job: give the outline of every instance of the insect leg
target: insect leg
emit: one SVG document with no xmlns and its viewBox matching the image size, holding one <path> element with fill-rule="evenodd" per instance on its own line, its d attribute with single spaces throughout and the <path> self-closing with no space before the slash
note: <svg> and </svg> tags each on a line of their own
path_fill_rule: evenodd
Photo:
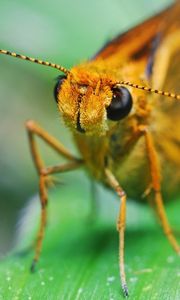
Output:
<svg viewBox="0 0 180 300">
<path fill-rule="evenodd" d="M 96 184 L 94 180 L 90 179 L 90 197 L 91 195 L 90 203 L 90 207 L 89 212 L 87 218 L 88 223 L 91 224 L 97 219 L 97 217 L 99 210 L 99 203 L 97 197 L 97 189 Z"/>
<path fill-rule="evenodd" d="M 49 134 L 43 129 L 35 122 L 32 120 L 30 120 L 26 122 L 26 126 L 28 133 L 30 144 L 32 154 L 33 152 L 33 157 L 37 170 L 42 167 L 42 161 L 39 156 L 38 152 L 36 148 L 36 144 L 34 141 L 34 135 L 36 135 L 40 137 L 43 140 L 57 152 L 63 156 L 63 157 L 68 159 L 71 160 L 79 160 L 79 159 L 72 155 L 62 144 Z"/>
<path fill-rule="evenodd" d="M 126 298 L 128 295 L 128 289 L 126 281 L 125 269 L 124 262 L 124 235 L 125 231 L 126 211 L 126 194 L 119 184 L 118 182 L 110 170 L 106 168 L 105 171 L 105 172 L 108 182 L 110 185 L 116 192 L 120 198 L 121 199 L 121 203 L 119 213 L 117 224 L 117 229 L 119 233 L 119 261 L 120 275 L 121 283 L 124 295 Z"/>
<path fill-rule="evenodd" d="M 146 130 L 144 131 L 146 144 L 148 158 L 149 160 L 150 169 L 152 181 L 152 186 L 155 194 L 155 198 L 154 200 L 156 208 L 157 213 L 159 217 L 163 230 L 169 241 L 172 246 L 177 253 L 180 254 L 180 247 L 173 233 L 170 225 L 168 221 L 163 202 L 161 191 L 160 177 L 160 173 L 157 156 L 155 148 L 151 134 Z"/>
<path fill-rule="evenodd" d="M 27 128 L 30 146 L 32 157 L 36 167 L 39 177 L 39 190 L 41 206 L 41 216 L 40 227 L 38 232 L 35 250 L 35 255 L 32 263 L 31 270 L 34 271 L 35 267 L 40 255 L 46 222 L 47 214 L 47 202 L 48 204 L 47 188 L 50 182 L 49 177 L 50 174 L 72 170 L 78 168 L 83 162 L 82 160 L 75 157 L 59 142 L 53 137 L 40 127 L 33 121 L 28 121 L 26 124 L 26 128 Z M 45 167 L 44 163 L 42 159 L 35 139 L 35 135 L 40 137 L 43 140 L 57 152 L 70 161 L 67 163 L 51 167 Z"/>
</svg>

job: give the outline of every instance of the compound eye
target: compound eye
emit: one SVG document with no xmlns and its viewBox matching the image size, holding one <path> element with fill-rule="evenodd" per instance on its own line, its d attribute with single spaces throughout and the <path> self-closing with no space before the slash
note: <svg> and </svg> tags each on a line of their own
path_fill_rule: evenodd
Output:
<svg viewBox="0 0 180 300">
<path fill-rule="evenodd" d="M 112 89 L 113 95 L 112 100 L 110 104 L 107 108 L 107 118 L 113 121 L 117 121 L 122 119 L 126 117 L 129 113 L 131 111 L 132 105 L 132 97 L 128 89 L 122 86 L 123 87 L 116 87 Z"/>
<path fill-rule="evenodd" d="M 58 102 L 58 95 L 62 84 L 67 77 L 65 76 L 67 75 L 60 75 L 59 77 L 58 75 L 56 86 L 55 84 L 54 91 L 54 97 L 56 102 Z"/>
</svg>

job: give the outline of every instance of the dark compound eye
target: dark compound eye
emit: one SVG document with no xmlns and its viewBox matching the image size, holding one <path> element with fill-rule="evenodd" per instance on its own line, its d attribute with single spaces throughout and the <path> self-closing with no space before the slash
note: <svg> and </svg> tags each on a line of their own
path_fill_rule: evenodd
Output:
<svg viewBox="0 0 180 300">
<path fill-rule="evenodd" d="M 65 79 L 67 78 L 66 75 L 61 75 L 57 78 L 57 82 L 54 88 L 54 97 L 56 102 L 58 102 L 58 94 L 62 84 Z"/>
<path fill-rule="evenodd" d="M 107 118 L 113 121 L 117 121 L 127 116 L 131 110 L 132 106 L 132 97 L 128 89 L 124 87 L 117 87 L 112 89 L 113 95 L 113 97 L 111 103 L 107 108 Z"/>
</svg>

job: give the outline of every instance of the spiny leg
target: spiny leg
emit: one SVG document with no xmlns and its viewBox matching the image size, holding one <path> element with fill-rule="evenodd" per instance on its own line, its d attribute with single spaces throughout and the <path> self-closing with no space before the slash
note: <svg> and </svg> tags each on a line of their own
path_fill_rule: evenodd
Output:
<svg viewBox="0 0 180 300">
<path fill-rule="evenodd" d="M 124 256 L 124 235 L 125 231 L 126 213 L 126 194 L 119 184 L 118 182 L 110 170 L 106 168 L 105 171 L 105 172 L 108 182 L 110 185 L 116 192 L 120 198 L 121 199 L 121 203 L 119 213 L 117 224 L 117 229 L 119 233 L 119 262 L 120 276 L 122 288 L 123 292 L 125 297 L 128 297 L 129 293 L 128 294 L 128 289 L 126 281 L 125 269 Z"/>
<path fill-rule="evenodd" d="M 35 266 L 39 258 L 42 247 L 42 242 L 43 240 L 46 223 L 47 217 L 47 211 L 46 209 L 48 201 L 47 194 L 46 186 L 45 182 L 45 178 L 44 176 L 40 176 L 39 185 L 39 191 L 41 206 L 41 214 L 40 225 L 36 241 L 35 250 L 35 254 L 32 263 L 31 267 L 31 271 L 34 272 L 35 268 Z"/>
<path fill-rule="evenodd" d="M 73 155 L 58 141 L 52 136 L 39 126 L 35 121 L 31 120 L 30 120 L 26 122 L 26 128 L 27 128 L 30 145 L 32 156 L 36 167 L 38 172 L 44 165 L 39 153 L 36 143 L 34 139 L 34 135 L 38 136 L 46 143 L 51 147 L 59 154 L 60 154 L 65 158 L 69 160 L 73 160 L 78 161 L 80 160 Z"/>
<path fill-rule="evenodd" d="M 50 135 L 33 121 L 28 121 L 26 124 L 26 129 L 27 127 L 30 146 L 32 157 L 36 167 L 39 177 L 39 190 L 41 206 L 41 216 L 40 227 L 38 232 L 36 244 L 35 249 L 35 254 L 30 271 L 34 271 L 35 267 L 40 255 L 45 228 L 47 216 L 47 205 L 48 201 L 47 192 L 47 188 L 49 181 L 49 175 L 56 173 L 77 169 L 83 162 L 82 160 L 75 157 L 60 143 L 54 138 Z M 70 161 L 64 164 L 59 165 L 50 167 L 45 167 L 44 163 L 42 159 L 36 142 L 34 138 L 35 135 L 39 136 L 42 139 L 57 152 Z"/>
<path fill-rule="evenodd" d="M 164 232 L 175 251 L 180 255 L 180 247 L 173 233 L 170 225 L 168 221 L 163 202 L 161 191 L 160 177 L 160 173 L 157 156 L 155 148 L 151 134 L 146 130 L 144 130 L 145 140 L 146 142 L 147 154 L 149 161 L 151 175 L 152 181 L 152 186 L 155 194 L 155 198 L 154 200 L 156 208 L 157 214 L 161 223 Z"/>
<path fill-rule="evenodd" d="M 53 166 L 47 167 L 42 168 L 39 183 L 39 190 L 41 205 L 41 216 L 40 227 L 38 232 L 35 250 L 35 255 L 32 263 L 31 270 L 32 271 L 34 271 L 35 267 L 36 264 L 39 258 L 42 247 L 42 243 L 44 235 L 46 223 L 47 215 L 47 206 L 48 200 L 47 191 L 47 187 L 46 176 L 56 173 L 61 173 L 67 171 L 73 170 L 78 168 L 82 164 L 79 162 L 74 162 L 68 162 L 64 164 L 60 165 Z"/>
</svg>

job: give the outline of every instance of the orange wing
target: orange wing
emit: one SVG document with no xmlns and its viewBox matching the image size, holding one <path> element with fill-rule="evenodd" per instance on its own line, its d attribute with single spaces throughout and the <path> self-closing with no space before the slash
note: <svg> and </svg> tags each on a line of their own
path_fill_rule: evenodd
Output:
<svg viewBox="0 0 180 300">
<path fill-rule="evenodd" d="M 112 58 L 116 56 L 127 57 L 128 60 L 136 60 L 145 56 L 149 56 L 153 47 L 152 48 L 152 43 L 157 36 L 158 33 L 161 33 L 161 39 L 163 35 L 162 33 L 166 31 L 167 18 L 168 20 L 168 27 L 170 23 L 171 16 L 173 16 L 173 21 L 176 14 L 178 20 L 180 17 L 180 5 L 179 0 L 177 4 L 172 5 L 166 9 L 162 12 L 130 30 L 124 33 L 117 37 L 107 44 L 98 52 L 94 58 L 95 60 L 99 58 L 103 59 L 107 59 Z"/>
<path fill-rule="evenodd" d="M 158 88 L 178 93 L 180 92 L 179 88 L 180 76 L 180 1 L 178 1 L 172 8 L 169 14 L 165 23 L 164 30 L 162 34 L 162 42 L 158 45 L 160 46 L 156 49 L 156 53 L 154 59 L 154 63 L 152 81 L 154 87 Z"/>
</svg>

